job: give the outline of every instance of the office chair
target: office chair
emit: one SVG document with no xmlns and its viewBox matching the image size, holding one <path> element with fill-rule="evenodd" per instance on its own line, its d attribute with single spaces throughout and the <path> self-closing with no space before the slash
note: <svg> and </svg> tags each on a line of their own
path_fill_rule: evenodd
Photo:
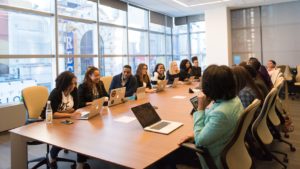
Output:
<svg viewBox="0 0 300 169">
<path fill-rule="evenodd" d="M 105 89 L 108 93 L 113 77 L 111 76 L 103 76 L 105 77 L 101 77 L 101 81 L 103 81 L 105 88 Z"/>
<path fill-rule="evenodd" d="M 280 120 L 283 119 L 283 112 L 279 112 L 280 109 L 276 108 L 276 106 L 279 106 L 280 99 L 278 95 L 280 90 L 283 86 L 284 82 L 284 78 L 283 77 L 278 80 L 274 87 L 277 89 L 277 94 L 275 97 L 275 102 L 270 109 L 270 110 L 268 113 L 268 118 L 269 122 L 268 124 L 272 132 L 273 137 L 279 141 L 289 145 L 290 149 L 292 152 L 296 151 L 296 148 L 290 143 L 282 138 L 279 128 L 283 121 L 284 124 L 284 120 Z M 285 135 L 287 134 L 286 132 Z M 281 110 L 283 110 L 282 108 Z M 287 160 L 286 158 L 285 160 Z"/>
<path fill-rule="evenodd" d="M 255 99 L 244 111 L 240 117 L 236 128 L 233 136 L 228 143 L 224 148 L 221 154 L 221 159 L 222 165 L 224 169 L 249 169 L 253 168 L 253 164 L 252 159 L 248 152 L 247 148 L 245 144 L 245 137 L 247 130 L 253 121 L 254 115 L 257 109 L 260 105 L 261 100 Z M 207 165 L 210 169 L 217 169 L 217 167 L 208 151 L 205 147 L 198 147 L 193 143 L 183 143 L 182 146 L 189 149 L 194 151 L 199 154 L 204 158 Z"/>
<path fill-rule="evenodd" d="M 267 145 L 271 144 L 273 141 L 273 136 L 270 130 L 269 131 L 268 120 L 268 113 L 272 107 L 275 103 L 275 101 L 277 94 L 277 89 L 273 88 L 266 97 L 264 101 L 263 106 L 260 113 L 257 118 L 254 122 L 252 128 L 252 132 L 255 140 L 263 151 L 269 158 L 273 159 L 283 166 L 286 169 L 287 167 L 284 163 L 277 158 L 273 153 L 284 155 L 284 162 L 287 162 L 287 154 L 282 152 L 274 151 L 271 152 L 267 147 Z"/>
<path fill-rule="evenodd" d="M 48 99 L 48 90 L 46 87 L 42 86 L 31 86 L 33 87 L 28 87 L 23 89 L 22 92 L 23 102 L 26 109 L 26 113 L 27 117 L 26 124 L 29 124 L 35 122 L 43 121 L 43 120 L 40 116 L 45 106 Z M 32 169 L 35 169 L 45 164 L 49 169 L 49 162 L 47 156 L 49 152 L 49 146 L 47 143 L 47 151 L 45 156 L 44 157 L 36 158 L 38 159 L 29 160 L 28 163 L 34 162 L 38 162 L 37 164 L 32 167 Z M 44 144 L 44 143 L 37 141 L 30 141 L 32 142 L 27 142 L 27 145 L 37 145 Z M 75 164 L 77 163 L 73 160 L 66 159 L 62 158 L 57 158 L 57 161 L 71 162 Z"/>
</svg>

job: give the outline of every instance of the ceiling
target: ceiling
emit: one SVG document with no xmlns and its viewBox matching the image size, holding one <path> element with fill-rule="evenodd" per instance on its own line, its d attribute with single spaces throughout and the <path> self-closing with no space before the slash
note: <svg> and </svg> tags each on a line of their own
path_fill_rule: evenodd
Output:
<svg viewBox="0 0 300 169">
<path fill-rule="evenodd" d="M 204 13 L 205 10 L 223 6 L 226 6 L 232 8 L 240 8 L 256 6 L 272 4 L 293 1 L 297 1 L 295 0 L 123 0 L 125 1 L 138 6 L 141 6 L 148 9 L 175 17 L 180 16 L 184 16 L 193 15 L 201 13 Z"/>
</svg>

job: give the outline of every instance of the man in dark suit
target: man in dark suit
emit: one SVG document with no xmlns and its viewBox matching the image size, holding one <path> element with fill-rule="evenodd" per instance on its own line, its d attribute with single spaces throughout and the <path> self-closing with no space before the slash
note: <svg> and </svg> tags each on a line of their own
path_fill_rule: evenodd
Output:
<svg viewBox="0 0 300 169">
<path fill-rule="evenodd" d="M 113 77 L 110 87 L 109 92 L 114 89 L 124 87 L 126 87 L 126 90 L 125 97 L 129 97 L 133 95 L 136 91 L 137 87 L 137 83 L 136 79 L 132 74 L 131 66 L 129 65 L 125 65 L 123 68 L 123 72 Z"/>
<path fill-rule="evenodd" d="M 195 79 L 199 79 L 201 76 L 201 67 L 199 67 L 199 64 L 197 56 L 193 56 L 192 59 L 193 66 L 192 67 L 191 75 L 196 77 L 195 78 Z"/>
</svg>

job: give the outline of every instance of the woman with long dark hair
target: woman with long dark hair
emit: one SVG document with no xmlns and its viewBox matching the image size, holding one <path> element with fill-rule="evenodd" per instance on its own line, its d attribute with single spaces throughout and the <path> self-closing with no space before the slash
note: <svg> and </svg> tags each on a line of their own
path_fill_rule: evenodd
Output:
<svg viewBox="0 0 300 169">
<path fill-rule="evenodd" d="M 146 92 L 149 93 L 155 92 L 154 88 L 153 90 L 150 82 L 150 79 L 148 73 L 147 74 L 148 66 L 146 64 L 142 63 L 141 62 L 138 66 L 137 71 L 136 69 L 136 74 L 135 76 L 137 81 L 138 87 L 146 87 Z"/>
</svg>

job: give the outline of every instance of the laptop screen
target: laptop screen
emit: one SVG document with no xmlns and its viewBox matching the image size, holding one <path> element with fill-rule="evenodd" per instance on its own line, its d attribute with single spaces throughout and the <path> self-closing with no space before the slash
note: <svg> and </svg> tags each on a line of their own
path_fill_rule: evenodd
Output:
<svg viewBox="0 0 300 169">
<path fill-rule="evenodd" d="M 150 103 L 147 103 L 131 108 L 136 117 L 142 126 L 144 128 L 153 124 L 161 120 L 159 116 L 158 115 L 155 110 Z"/>
</svg>

